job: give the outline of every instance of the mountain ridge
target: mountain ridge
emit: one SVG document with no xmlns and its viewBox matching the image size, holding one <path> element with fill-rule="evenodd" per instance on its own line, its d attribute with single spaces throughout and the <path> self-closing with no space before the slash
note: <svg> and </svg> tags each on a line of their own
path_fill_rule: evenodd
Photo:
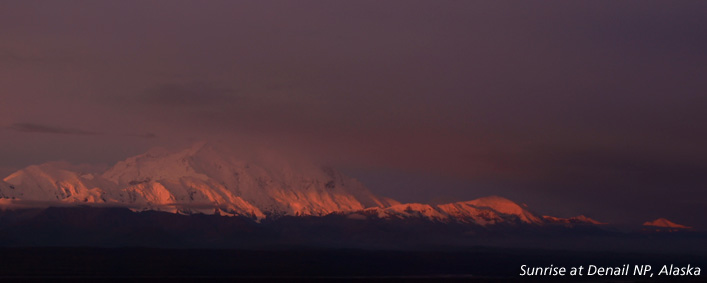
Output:
<svg viewBox="0 0 707 283">
<path fill-rule="evenodd" d="M 7 206 L 29 204 L 50 206 L 52 204 L 69 205 L 125 206 L 134 211 L 154 210 L 185 214 L 199 213 L 249 217 L 259 220 L 269 217 L 286 216 L 321 216 L 335 213 L 356 216 L 385 218 L 422 218 L 430 221 L 470 223 L 485 226 L 503 223 L 541 225 L 557 223 L 596 224 L 600 222 L 584 217 L 576 217 L 569 220 L 543 217 L 512 201 L 499 196 L 482 197 L 474 200 L 435 205 L 415 203 L 404 204 L 389 198 L 376 196 L 358 181 L 328 166 L 319 166 L 311 162 L 283 160 L 274 152 L 240 152 L 230 148 L 199 141 L 186 149 L 171 151 L 161 148 L 154 148 L 145 153 L 127 158 L 100 173 L 75 172 L 64 163 L 51 162 L 26 167 L 7 176 L 0 184 L 0 204 Z"/>
<path fill-rule="evenodd" d="M 652 221 L 648 221 L 642 224 L 645 226 L 672 229 L 691 229 L 694 227 L 691 227 L 675 223 L 665 218 L 659 218 Z"/>
</svg>

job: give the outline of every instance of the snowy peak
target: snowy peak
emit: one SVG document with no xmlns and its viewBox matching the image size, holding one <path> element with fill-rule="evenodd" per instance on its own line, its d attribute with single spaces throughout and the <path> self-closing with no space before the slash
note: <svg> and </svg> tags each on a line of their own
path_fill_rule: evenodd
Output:
<svg viewBox="0 0 707 283">
<path fill-rule="evenodd" d="M 495 211 L 502 214 L 509 215 L 514 215 L 518 217 L 522 222 L 529 223 L 539 224 L 543 222 L 540 217 L 535 215 L 514 202 L 505 198 L 497 196 L 490 196 L 466 202 L 466 204 L 479 208 L 487 208 Z"/>
<path fill-rule="evenodd" d="M 453 222 L 477 224 L 483 226 L 499 224 L 535 224 L 540 225 L 544 223 L 539 217 L 525 209 L 516 203 L 504 198 L 496 196 L 491 196 L 470 201 L 436 205 L 432 205 L 415 203 L 394 205 L 389 207 L 370 208 L 356 213 L 387 219 L 421 218 L 437 222 Z"/>
<path fill-rule="evenodd" d="M 489 196 L 469 201 L 459 202 L 437 205 L 432 205 L 416 203 L 394 205 L 387 207 L 378 207 L 352 213 L 351 215 L 363 215 L 385 219 L 424 219 L 436 222 L 450 222 L 474 224 L 482 226 L 486 226 L 502 224 L 511 225 L 523 224 L 528 225 L 563 224 L 569 227 L 576 225 L 603 225 L 607 224 L 582 215 L 568 218 L 562 218 L 550 216 L 539 216 L 520 205 L 508 199 L 497 196 Z"/>
<path fill-rule="evenodd" d="M 693 228 L 688 226 L 677 224 L 665 218 L 659 218 L 653 221 L 649 221 L 644 223 L 643 226 L 649 226 L 662 228 L 675 229 L 689 229 Z"/>
<path fill-rule="evenodd" d="M 104 186 L 100 186 L 100 181 L 94 179 L 92 174 L 88 173 L 75 172 L 64 169 L 65 164 L 56 162 L 45 163 L 45 164 L 29 166 L 25 168 L 15 172 L 3 179 L 7 186 L 0 188 L 0 198 L 39 201 L 87 202 L 106 202 L 105 195 Z"/>
<path fill-rule="evenodd" d="M 134 210 L 157 210 L 181 213 L 218 213 L 224 215 L 244 215 L 260 219 L 270 215 L 325 215 L 335 212 L 361 210 L 370 207 L 387 207 L 398 203 L 392 200 L 376 196 L 356 180 L 344 175 L 332 168 L 318 165 L 302 160 L 287 160 L 272 152 L 251 152 L 201 142 L 183 150 L 173 151 L 157 148 L 119 162 L 101 174 L 89 174 L 67 170 L 53 163 L 27 167 L 5 178 L 6 186 L 0 186 L 0 198 L 27 201 L 58 201 L 64 203 L 106 203 L 118 206 L 127 206 Z"/>
<path fill-rule="evenodd" d="M 114 166 L 102 174 L 102 177 L 115 183 L 120 184 L 128 184 L 131 182 L 140 182 L 148 178 L 157 180 L 168 179 L 176 179 L 182 177 L 193 177 L 204 180 L 209 176 L 197 173 L 190 162 L 194 160 L 195 155 L 203 146 L 203 142 L 192 147 L 178 152 L 172 153 L 165 149 L 161 148 L 154 148 L 144 154 L 128 158 L 119 162 Z M 215 163 L 220 160 L 214 160 Z"/>
<path fill-rule="evenodd" d="M 338 211 L 352 211 L 374 206 L 389 206 L 391 201 L 375 196 L 356 180 L 346 176 L 330 167 L 319 166 L 303 161 L 292 161 L 279 159 L 269 152 L 249 152 L 247 157 L 243 157 L 233 150 L 220 148 L 210 144 L 200 143 L 188 149 L 174 153 L 147 154 L 135 157 L 119 163 L 104 174 L 105 178 L 123 185 L 149 184 L 158 183 L 169 188 L 168 191 L 179 193 L 172 196 L 172 200 L 190 202 L 196 200 L 221 204 L 245 201 L 266 214 L 279 215 L 323 215 Z"/>
</svg>

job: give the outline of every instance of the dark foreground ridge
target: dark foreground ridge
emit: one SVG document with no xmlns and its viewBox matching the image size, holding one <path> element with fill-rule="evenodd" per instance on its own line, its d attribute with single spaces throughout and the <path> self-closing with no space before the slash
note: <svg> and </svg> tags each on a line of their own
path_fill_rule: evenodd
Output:
<svg viewBox="0 0 707 283">
<path fill-rule="evenodd" d="M 322 217 L 308 216 L 290 216 L 268 219 L 258 222 L 249 218 L 199 214 L 184 215 L 153 211 L 148 211 L 136 213 L 124 208 L 64 207 L 56 208 L 0 211 L 0 247 L 75 247 L 79 246 L 120 248 L 129 247 L 216 249 L 269 249 L 290 246 L 332 249 L 403 250 L 456 250 L 479 246 L 530 249 L 544 249 L 590 251 L 605 251 L 689 254 L 707 254 L 706 233 L 698 231 L 670 231 L 661 232 L 641 230 L 622 231 L 614 227 L 593 225 L 504 225 L 482 226 L 465 223 L 442 223 L 416 218 L 401 219 L 357 218 L 334 214 Z"/>
<path fill-rule="evenodd" d="M 539 250 L 477 248 L 460 251 L 384 251 L 317 249 L 237 250 L 177 249 L 125 248 L 0 248 L 0 279 L 4 281 L 14 279 L 35 280 L 46 279 L 84 280 L 177 278 L 184 279 L 232 279 L 256 281 L 261 280 L 306 278 L 311 280 L 414 281 L 448 280 L 455 281 L 464 281 L 472 279 L 484 281 L 516 280 L 609 281 L 613 280 L 644 279 L 633 277 L 591 277 L 579 278 L 539 277 L 531 278 L 518 276 L 521 265 L 542 266 L 551 264 L 569 266 L 594 264 L 601 266 L 619 266 L 626 263 L 650 264 L 656 267 L 666 264 L 706 266 L 707 260 L 705 256 L 617 253 L 570 252 Z M 654 278 L 646 281 L 698 281 L 705 277 L 668 277 Z"/>
<path fill-rule="evenodd" d="M 687 233 L 656 233 L 644 231 L 625 232 L 592 226 L 496 226 L 492 228 L 461 224 L 437 223 L 415 219 L 351 219 L 342 214 L 322 217 L 284 217 L 258 222 L 248 218 L 211 215 L 183 215 L 151 211 L 136 213 L 124 208 L 67 207 L 0 211 L 0 281 L 90 280 L 102 282 L 111 281 L 173 279 L 239 281 L 291 281 L 304 278 L 309 281 L 346 281 L 363 282 L 376 281 L 421 282 L 458 281 L 495 282 L 520 279 L 534 281 L 612 281 L 635 280 L 658 282 L 669 281 L 700 281 L 706 276 L 639 278 L 628 276 L 578 277 L 519 277 L 521 266 L 566 266 L 593 265 L 611 267 L 625 265 L 651 264 L 656 269 L 663 265 L 707 267 L 707 254 L 704 250 L 705 235 L 694 231 Z"/>
</svg>

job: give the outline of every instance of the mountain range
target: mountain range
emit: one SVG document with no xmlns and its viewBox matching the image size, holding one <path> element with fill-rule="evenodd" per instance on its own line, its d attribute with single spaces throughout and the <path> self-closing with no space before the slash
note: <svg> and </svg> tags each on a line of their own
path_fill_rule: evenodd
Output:
<svg viewBox="0 0 707 283">
<path fill-rule="evenodd" d="M 161 148 L 155 148 L 143 154 L 128 158 L 101 172 L 95 172 L 60 162 L 52 162 L 26 167 L 7 176 L 0 183 L 0 204 L 4 207 L 19 208 L 85 205 L 129 208 L 134 211 L 159 211 L 183 214 L 213 214 L 245 217 L 260 221 L 267 218 L 287 216 L 323 216 L 332 214 L 345 215 L 351 219 L 416 219 L 444 223 L 462 223 L 483 226 L 506 224 L 544 225 L 549 224 L 576 225 L 599 225 L 606 224 L 582 215 L 569 218 L 537 215 L 525 206 L 499 196 L 491 196 L 468 201 L 434 205 L 419 203 L 401 203 L 392 199 L 375 195 L 356 179 L 347 176 L 329 166 L 321 166 L 310 162 L 294 161 L 266 151 L 254 152 L 239 151 L 227 146 L 199 142 L 186 149 L 171 151 Z M 672 228 L 689 228 L 667 221 L 652 222 L 655 227 L 665 223 Z"/>
</svg>

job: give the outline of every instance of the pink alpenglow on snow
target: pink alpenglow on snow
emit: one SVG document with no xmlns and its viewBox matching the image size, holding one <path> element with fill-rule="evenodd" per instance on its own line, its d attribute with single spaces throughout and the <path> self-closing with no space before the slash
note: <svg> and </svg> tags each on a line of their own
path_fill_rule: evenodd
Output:
<svg viewBox="0 0 707 283">
<path fill-rule="evenodd" d="M 664 228 L 679 229 L 691 229 L 692 227 L 687 226 L 678 224 L 671 221 L 665 218 L 659 218 L 653 221 L 649 221 L 644 223 L 643 226 L 648 226 Z"/>
<path fill-rule="evenodd" d="M 86 205 L 127 207 L 135 211 L 154 210 L 186 214 L 200 213 L 251 217 L 257 219 L 284 215 L 301 216 L 306 215 L 321 216 L 335 213 L 348 215 L 356 219 L 372 217 L 384 219 L 416 218 L 436 222 L 449 222 L 468 223 L 483 226 L 502 224 L 542 225 L 548 223 L 571 223 L 604 224 L 583 216 L 566 219 L 539 216 L 511 200 L 497 196 L 490 196 L 468 201 L 436 205 L 417 203 L 402 204 L 392 199 L 375 195 L 356 179 L 346 176 L 333 168 L 299 160 L 295 161 L 268 151 L 258 152 L 246 152 L 218 145 L 201 142 L 175 152 L 157 148 L 119 162 L 103 172 L 85 172 L 62 162 L 53 162 L 27 167 L 9 175 L 0 182 L 0 207 L 9 207 Z"/>
<path fill-rule="evenodd" d="M 399 202 L 372 194 L 363 184 L 352 178 L 344 175 L 332 168 L 303 162 L 293 162 L 260 156 L 243 158 L 230 150 L 203 143 L 198 143 L 189 148 L 173 153 L 159 148 L 121 161 L 101 174 L 93 174 L 69 171 L 50 163 L 24 168 L 5 178 L 0 186 L 0 198 L 22 203 L 33 202 L 68 204 L 92 204 L 125 206 L 137 211 L 156 210 L 178 213 L 200 213 L 211 214 L 218 210 L 221 215 L 242 215 L 260 219 L 269 215 L 324 215 L 336 212 L 360 210 L 371 207 L 388 207 Z"/>
</svg>

